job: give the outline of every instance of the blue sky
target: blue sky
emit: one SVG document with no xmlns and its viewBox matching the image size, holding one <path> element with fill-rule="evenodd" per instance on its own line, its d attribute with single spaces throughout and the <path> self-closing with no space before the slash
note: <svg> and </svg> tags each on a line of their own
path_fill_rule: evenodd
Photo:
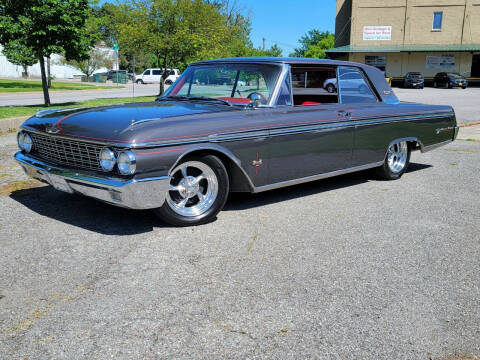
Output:
<svg viewBox="0 0 480 360">
<path fill-rule="evenodd" d="M 269 47 L 276 42 L 282 48 L 284 56 L 288 56 L 298 44 L 298 39 L 309 30 L 316 28 L 324 31 L 328 30 L 334 33 L 335 21 L 335 14 L 336 0 L 238 0 L 239 6 L 243 9 L 246 14 L 250 14 L 252 21 L 252 28 L 251 39 L 256 47 L 262 45 L 262 38 L 266 37 L 266 46 Z M 110 0 L 103 0 L 100 2 L 105 2 Z"/>
</svg>

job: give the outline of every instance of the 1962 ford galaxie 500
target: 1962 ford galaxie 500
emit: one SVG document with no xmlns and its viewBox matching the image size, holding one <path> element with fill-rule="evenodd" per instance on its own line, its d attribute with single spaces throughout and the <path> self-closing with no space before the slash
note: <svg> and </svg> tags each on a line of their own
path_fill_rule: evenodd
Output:
<svg viewBox="0 0 480 360">
<path fill-rule="evenodd" d="M 232 58 L 192 63 L 163 96 L 152 102 L 84 109 L 54 110 L 41 111 L 24 123 L 18 135 L 19 152 L 14 156 L 28 175 L 46 182 L 61 191 L 84 194 L 115 205 L 136 209 L 153 209 L 165 221 L 179 226 L 200 224 L 212 220 L 225 204 L 229 192 L 258 192 L 375 167 L 379 176 L 392 180 L 400 178 L 407 168 L 412 150 L 427 151 L 455 140 L 458 130 L 453 109 L 449 106 L 436 106 L 399 102 L 380 70 L 361 64 L 329 60 L 270 58 Z M 326 79 L 335 79 L 336 86 L 328 91 L 323 87 Z"/>
</svg>

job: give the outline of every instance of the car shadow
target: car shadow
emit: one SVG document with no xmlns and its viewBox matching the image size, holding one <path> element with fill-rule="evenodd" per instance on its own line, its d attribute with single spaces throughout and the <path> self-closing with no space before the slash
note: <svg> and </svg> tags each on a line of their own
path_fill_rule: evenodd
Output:
<svg viewBox="0 0 480 360">
<path fill-rule="evenodd" d="M 18 190 L 11 193 L 10 197 L 36 213 L 43 216 L 91 231 L 100 233 L 106 235 L 115 235 L 119 236 L 140 234 L 150 232 L 156 227 L 164 227 L 152 211 L 144 210 L 136 210 L 126 209 L 107 204 L 97 200 L 79 195 L 64 193 L 56 190 L 49 186 L 42 186 L 33 188 Z"/>
<path fill-rule="evenodd" d="M 106 235 L 114 235 L 119 236 L 140 234 L 150 232 L 155 228 L 164 228 L 170 226 L 161 222 L 151 210 L 134 210 L 121 208 L 79 195 L 72 195 L 55 190 L 49 186 L 44 186 L 13 191 L 9 197 L 38 214 L 61 222 Z M 371 170 L 359 172 L 278 189 L 257 194 L 241 193 L 231 193 L 223 211 L 231 211 L 248 209 L 335 190 L 368 182 L 377 179 Z M 432 166 L 430 165 L 411 163 L 407 172 L 421 171 Z"/>
<path fill-rule="evenodd" d="M 320 180 L 287 187 L 255 194 L 247 193 L 234 193 L 230 194 L 229 199 L 223 211 L 229 211 L 242 210 L 290 200 L 293 199 L 335 190 L 361 184 L 372 180 L 377 181 L 383 181 L 377 177 L 371 169 L 362 171 Z M 410 163 L 406 173 L 420 171 L 432 167 L 432 165 L 415 163 Z"/>
</svg>

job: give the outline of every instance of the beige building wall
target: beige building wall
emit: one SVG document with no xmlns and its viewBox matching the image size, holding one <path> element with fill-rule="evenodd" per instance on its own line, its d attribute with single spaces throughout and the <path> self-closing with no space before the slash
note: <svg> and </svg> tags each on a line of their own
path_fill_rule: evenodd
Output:
<svg viewBox="0 0 480 360">
<path fill-rule="evenodd" d="M 468 44 L 480 44 L 480 0 L 337 0 L 337 22 L 336 31 L 339 32 L 349 22 L 348 18 L 349 2 L 351 2 L 351 22 L 350 43 L 343 39 L 336 46 L 349 44 L 355 46 L 413 45 Z M 392 26 L 392 33 L 391 40 L 374 41 L 368 40 L 363 40 L 363 26 Z M 442 27 L 441 31 L 433 30 L 433 13 L 443 11 Z"/>
<path fill-rule="evenodd" d="M 361 63 L 365 63 L 365 56 L 386 56 L 387 60 L 386 71 L 387 76 L 392 77 L 402 77 L 408 72 L 421 72 L 426 78 L 433 77 L 436 73 L 444 71 L 453 71 L 470 76 L 472 61 L 472 54 L 467 52 L 450 52 L 446 54 L 455 56 L 455 67 L 451 69 L 426 68 L 426 62 L 427 56 L 434 56 L 443 55 L 440 53 L 415 52 L 409 53 L 405 52 L 389 53 L 350 53 L 348 60 Z"/>
</svg>

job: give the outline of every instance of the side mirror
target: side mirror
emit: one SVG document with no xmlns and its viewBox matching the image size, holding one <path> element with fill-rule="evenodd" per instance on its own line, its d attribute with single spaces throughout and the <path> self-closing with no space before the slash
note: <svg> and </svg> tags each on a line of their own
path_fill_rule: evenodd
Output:
<svg viewBox="0 0 480 360">
<path fill-rule="evenodd" d="M 263 101 L 262 97 L 257 93 L 253 93 L 249 95 L 250 101 L 249 106 L 255 108 L 260 107 L 261 104 L 262 106 Z"/>
</svg>

